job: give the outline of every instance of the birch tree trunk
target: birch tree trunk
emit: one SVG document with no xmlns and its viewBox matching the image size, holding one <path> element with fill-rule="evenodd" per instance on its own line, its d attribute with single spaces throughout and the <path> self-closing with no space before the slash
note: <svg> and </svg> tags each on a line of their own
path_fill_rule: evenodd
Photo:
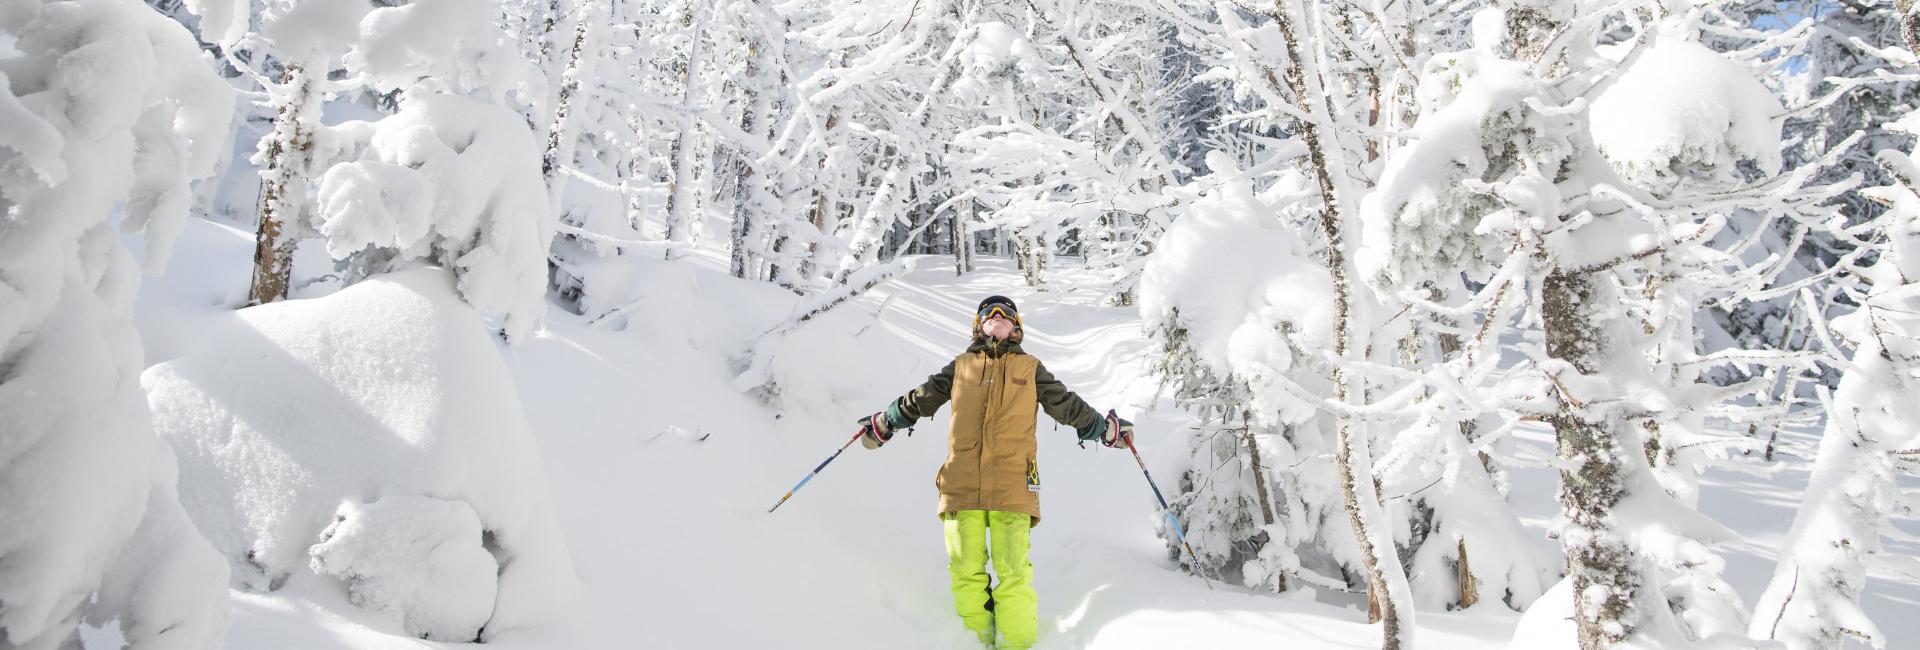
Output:
<svg viewBox="0 0 1920 650">
<path fill-rule="evenodd" d="M 1335 459 L 1344 502 L 1368 578 L 1370 594 L 1376 598 L 1383 629 L 1382 650 L 1398 650 L 1411 647 L 1411 622 L 1412 610 L 1401 605 L 1409 602 L 1406 578 L 1393 547 L 1391 533 L 1384 528 L 1379 496 L 1371 472 L 1371 455 L 1365 431 L 1356 432 L 1357 422 L 1351 416 L 1341 415 L 1338 427 Z M 1326 92 L 1317 72 L 1309 74 L 1293 21 L 1284 3 L 1277 0 L 1270 12 L 1282 35 L 1289 61 L 1283 77 L 1298 110 L 1311 118 L 1299 121 L 1299 129 L 1324 202 L 1319 222 L 1327 245 L 1326 260 L 1334 293 L 1333 354 L 1343 359 L 1352 357 L 1354 305 L 1347 271 L 1341 205 L 1320 124 L 1325 119 L 1324 104 L 1313 100 Z M 1358 393 L 1358 379 L 1336 364 L 1330 373 L 1336 401 L 1344 402 Z"/>
<path fill-rule="evenodd" d="M 310 180 L 314 126 L 319 108 L 313 88 L 314 81 L 303 63 L 288 63 L 283 70 L 281 86 L 272 93 L 283 102 L 278 106 L 269 137 L 266 168 L 262 173 L 256 246 L 248 305 L 269 304 L 287 297 L 291 278 L 292 257 L 306 198 L 306 185 Z"/>
</svg>

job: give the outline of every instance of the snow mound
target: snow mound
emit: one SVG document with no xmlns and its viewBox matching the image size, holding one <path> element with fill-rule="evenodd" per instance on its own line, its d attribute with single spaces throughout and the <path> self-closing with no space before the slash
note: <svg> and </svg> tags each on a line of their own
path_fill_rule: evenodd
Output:
<svg viewBox="0 0 1920 650">
<path fill-rule="evenodd" d="M 374 551 L 400 512 L 423 507 L 408 500 L 429 497 L 470 508 L 500 570 L 484 635 L 552 619 L 567 606 L 576 585 L 572 562 L 551 515 L 542 465 L 513 381 L 480 317 L 459 298 L 445 269 L 417 269 L 369 279 L 325 298 L 279 302 L 238 312 L 216 337 L 223 343 L 150 368 L 143 377 L 157 432 L 178 450 L 182 499 L 194 521 L 233 565 L 235 581 L 245 588 L 273 590 L 306 565 L 310 549 L 340 514 L 357 514 L 336 546 L 323 545 L 313 569 L 325 575 L 353 575 L 369 605 L 393 605 L 457 590 L 471 580 L 471 558 L 459 557 L 446 571 L 380 561 L 411 550 Z M 403 525 L 450 540 L 457 514 Z M 386 502 L 401 504 L 342 511 L 342 504 Z"/>
<path fill-rule="evenodd" d="M 1595 141 L 1616 172 L 1632 184 L 1664 196 L 1687 184 L 1710 190 L 1740 185 L 1743 175 L 1755 172 L 1772 175 L 1782 167 L 1781 136 L 1785 110 L 1780 102 L 1751 72 L 1700 44 L 1665 35 L 1647 47 L 1591 105 L 1590 130 Z"/>
<path fill-rule="evenodd" d="M 443 641 L 466 641 L 474 639 L 489 618 L 497 590 L 495 575 L 500 565 L 484 548 L 480 519 L 468 502 L 417 496 L 399 496 L 364 504 L 350 501 L 340 504 L 334 523 L 321 533 L 322 542 L 310 548 L 311 567 L 316 573 L 333 576 L 347 584 L 350 602 L 373 609 L 394 611 L 401 615 L 408 635 Z"/>
</svg>

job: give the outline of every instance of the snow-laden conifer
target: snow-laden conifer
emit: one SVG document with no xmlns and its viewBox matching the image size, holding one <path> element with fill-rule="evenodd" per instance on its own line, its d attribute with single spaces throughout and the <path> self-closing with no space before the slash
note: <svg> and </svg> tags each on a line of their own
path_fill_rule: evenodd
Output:
<svg viewBox="0 0 1920 650">
<path fill-rule="evenodd" d="M 220 644 L 229 614 L 224 566 L 185 515 L 177 495 L 174 453 L 154 436 L 138 378 L 143 365 L 141 337 L 134 327 L 133 308 L 143 271 L 119 239 L 122 231 L 145 235 L 145 271 L 159 273 L 188 216 L 191 180 L 209 175 L 228 140 L 234 94 L 213 73 L 189 33 L 138 2 L 10 2 L 0 17 L 0 175 L 0 413 L 0 585 L 0 644 L 25 648 L 77 647 L 79 625 L 115 630 L 135 648 L 201 648 Z"/>
</svg>

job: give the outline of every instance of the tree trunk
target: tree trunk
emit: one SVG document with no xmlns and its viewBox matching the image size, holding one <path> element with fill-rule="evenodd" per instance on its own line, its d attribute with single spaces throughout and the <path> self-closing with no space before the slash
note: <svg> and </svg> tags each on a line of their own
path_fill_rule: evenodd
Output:
<svg viewBox="0 0 1920 650">
<path fill-rule="evenodd" d="M 1356 423 L 1353 417 L 1342 415 L 1338 426 L 1335 461 L 1342 490 L 1342 496 L 1369 581 L 1370 608 L 1377 606 L 1383 626 L 1382 650 L 1397 650 L 1410 644 L 1411 625 L 1402 626 L 1405 579 L 1390 541 L 1392 536 L 1375 524 L 1380 514 L 1379 498 L 1371 477 L 1371 457 L 1365 432 L 1355 433 Z M 1284 79 L 1298 110 L 1315 118 L 1298 122 L 1323 199 L 1320 223 L 1327 246 L 1326 263 L 1334 289 L 1333 354 L 1346 359 L 1351 353 L 1353 302 L 1346 267 L 1339 198 L 1317 121 L 1325 115 L 1313 100 L 1324 91 L 1321 79 L 1306 72 L 1296 28 L 1284 4 L 1277 0 L 1270 13 L 1280 31 L 1288 56 Z M 1330 373 L 1336 401 L 1346 402 L 1353 393 L 1357 378 L 1349 377 L 1344 368 L 1336 364 Z M 1375 540 L 1387 540 L 1386 544 L 1376 546 Z M 1396 573 L 1390 583 L 1388 570 Z"/>
<path fill-rule="evenodd" d="M 1477 581 L 1471 572 L 1464 537 L 1458 541 L 1457 549 L 1458 565 L 1458 582 L 1459 588 L 1458 607 L 1462 609 L 1469 608 L 1478 602 L 1478 592 Z"/>
<path fill-rule="evenodd" d="M 749 242 L 755 231 L 754 222 L 758 216 L 754 177 L 757 173 L 751 153 L 744 144 L 733 146 L 733 210 L 730 234 L 730 274 L 737 278 L 747 278 L 751 261 Z M 743 97 L 740 125 L 741 133 L 753 138 L 766 108 L 760 86 L 765 68 L 761 59 L 764 53 L 764 45 L 755 34 L 746 45 L 746 64 L 741 86 Z"/>
<path fill-rule="evenodd" d="M 1792 300 L 1789 304 L 1787 313 L 1782 323 L 1782 329 L 1774 347 L 1777 350 L 1788 350 L 1800 306 L 1799 300 Z M 1768 372 L 1777 376 L 1768 378 L 1769 396 L 1776 401 L 1791 397 L 1786 392 L 1791 383 L 1786 381 L 1787 371 L 1776 367 Z M 1768 463 L 1774 460 L 1777 437 L 1782 423 L 1776 419 L 1771 425 L 1764 451 L 1764 458 Z M 1756 435 L 1758 423 L 1749 425 L 1748 437 L 1752 437 Z"/>
<path fill-rule="evenodd" d="M 1555 430 L 1557 453 L 1561 461 L 1560 499 L 1566 524 L 1561 537 L 1573 590 L 1577 639 L 1581 650 L 1603 650 L 1633 634 L 1636 620 L 1633 604 L 1641 580 L 1633 565 L 1633 551 L 1611 526 L 1611 511 L 1624 494 L 1624 473 L 1634 470 L 1625 463 L 1641 463 L 1643 450 L 1634 450 L 1633 458 L 1619 445 L 1624 427 L 1634 426 L 1618 417 L 1591 411 L 1580 395 L 1567 394 L 1566 382 L 1555 382 L 1561 405 L 1550 421 Z M 1541 282 L 1541 315 L 1548 357 L 1568 363 L 1578 374 L 1591 374 L 1614 352 L 1603 329 L 1608 323 L 1595 310 L 1619 300 L 1611 284 L 1591 274 L 1555 268 Z M 1547 70 L 1547 78 L 1558 78 L 1566 66 L 1560 61 L 1541 61 L 1551 40 L 1565 28 L 1564 20 L 1549 12 L 1553 5 L 1518 6 L 1508 10 L 1506 28 L 1517 59 Z"/>
<path fill-rule="evenodd" d="M 905 177 L 906 155 L 890 144 L 881 156 L 882 160 L 892 161 L 887 165 L 880 184 L 868 202 L 865 210 L 858 218 L 851 235 L 848 253 L 842 257 L 834 274 L 834 284 L 845 284 L 870 256 L 877 255 L 893 222 L 891 206 L 900 202 L 896 195 L 907 183 Z"/>
<path fill-rule="evenodd" d="M 574 37 L 569 47 L 561 84 L 548 127 L 546 146 L 542 156 L 542 177 L 547 189 L 550 214 L 557 219 L 562 218 L 564 191 L 567 182 L 561 175 L 562 168 L 574 165 L 574 153 L 578 138 L 571 128 L 571 106 L 582 92 L 583 77 L 591 74 L 594 52 L 586 48 L 590 28 L 595 22 L 592 15 L 593 0 L 581 0 L 576 6 Z M 549 294 L 569 311 L 578 312 L 581 298 L 585 291 L 584 281 L 556 262 L 556 256 L 549 254 L 547 261 Z"/>
<path fill-rule="evenodd" d="M 1458 572 L 1458 595 L 1456 603 L 1457 608 L 1463 609 L 1472 607 L 1478 600 L 1477 580 L 1470 571 L 1465 535 L 1457 542 Z M 1459 335 L 1449 332 L 1441 332 L 1437 337 L 1441 363 L 1454 359 L 1461 353 L 1463 346 Z M 1473 420 L 1462 420 L 1457 425 L 1463 439 L 1471 443 L 1476 439 L 1476 426 Z M 1493 474 L 1492 460 L 1486 452 L 1477 452 L 1479 466 L 1490 475 Z M 1446 293 L 1438 289 L 1430 289 L 1429 300 L 1438 304 L 1445 304 Z M 1457 323 L 1450 317 L 1440 316 L 1439 321 L 1441 325 L 1451 326 Z"/>
<path fill-rule="evenodd" d="M 275 97 L 286 97 L 277 110 L 268 146 L 266 168 L 263 173 L 259 204 L 259 220 L 249 301 L 250 305 L 265 304 L 286 298 L 288 294 L 297 229 L 304 210 L 310 173 L 313 138 L 313 119 L 317 108 L 313 88 L 313 80 L 302 64 L 290 63 L 283 70 L 281 87 Z"/>
<path fill-rule="evenodd" d="M 957 206 L 952 212 L 950 230 L 952 241 L 952 249 L 955 260 L 956 277 L 972 271 L 973 236 L 969 229 L 973 211 L 973 202 L 968 199 L 965 215 Z"/>
<path fill-rule="evenodd" d="M 548 130 L 546 147 L 542 157 L 542 174 L 548 188 L 550 205 L 556 216 L 560 210 L 565 181 L 559 178 L 562 167 L 572 165 L 576 139 L 570 128 L 571 105 L 581 90 L 584 76 L 591 74 L 593 51 L 586 49 L 590 28 L 595 22 L 592 15 L 594 0 L 582 0 L 576 7 L 576 28 L 569 52 L 552 118 Z"/>
<path fill-rule="evenodd" d="M 1618 429 L 1627 425 L 1617 417 L 1590 413 L 1580 396 L 1566 394 L 1563 382 L 1559 382 L 1561 406 L 1550 422 L 1556 430 L 1558 455 L 1562 462 L 1560 498 L 1568 527 L 1561 533 L 1575 597 L 1579 647 L 1583 650 L 1602 650 L 1624 639 L 1634 630 L 1633 598 L 1640 585 L 1632 564 L 1632 551 L 1610 526 L 1610 514 L 1625 492 L 1623 458 Z M 1602 294 L 1602 283 L 1589 274 L 1555 269 L 1541 285 L 1543 326 L 1548 356 L 1566 362 L 1582 374 L 1595 372 L 1609 353 L 1597 308 L 1613 302 Z"/>
<path fill-rule="evenodd" d="M 687 58 L 681 71 L 683 88 L 679 129 L 670 148 L 670 155 L 674 162 L 674 174 L 669 186 L 667 204 L 666 240 L 673 243 L 687 241 L 692 223 L 692 189 L 694 178 L 693 157 L 690 151 L 696 126 L 693 109 L 699 94 L 700 69 L 703 61 L 703 12 L 708 3 L 697 1 L 690 3 L 689 12 L 684 27 L 688 28 L 689 40 Z M 670 261 L 679 257 L 679 248 L 667 248 L 665 258 Z"/>
<path fill-rule="evenodd" d="M 1900 31 L 1910 51 L 1920 55 L 1920 9 L 1915 6 L 1915 0 L 1894 0 L 1894 14 L 1897 18 Z"/>
</svg>

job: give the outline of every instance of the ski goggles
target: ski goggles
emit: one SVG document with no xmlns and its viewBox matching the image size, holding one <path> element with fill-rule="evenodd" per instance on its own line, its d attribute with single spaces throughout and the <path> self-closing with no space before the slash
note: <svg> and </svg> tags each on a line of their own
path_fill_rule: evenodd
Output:
<svg viewBox="0 0 1920 650">
<path fill-rule="evenodd" d="M 1018 317 L 1017 312 L 1012 306 L 1001 303 L 992 303 L 983 307 L 978 314 L 978 321 L 984 322 L 997 315 L 1005 318 L 1010 321 L 1018 322 Z"/>
</svg>

